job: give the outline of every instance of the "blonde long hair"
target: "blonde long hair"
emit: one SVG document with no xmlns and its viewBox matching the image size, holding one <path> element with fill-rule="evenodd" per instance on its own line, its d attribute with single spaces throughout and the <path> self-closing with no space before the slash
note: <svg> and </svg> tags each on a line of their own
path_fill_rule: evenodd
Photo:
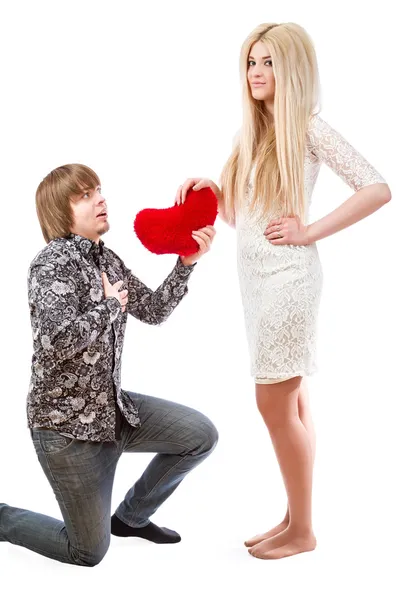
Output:
<svg viewBox="0 0 400 600">
<path fill-rule="evenodd" d="M 310 117 L 317 112 L 319 96 L 319 79 L 317 61 L 313 44 L 305 29 L 294 23 L 269 23 L 260 25 L 252 31 L 243 43 L 240 56 L 240 72 L 243 90 L 243 121 L 241 130 L 230 156 L 223 169 L 221 176 L 221 188 L 224 201 L 224 211 L 228 220 L 234 222 L 236 208 L 244 202 L 249 177 L 253 164 L 256 164 L 253 198 L 251 208 L 260 207 L 263 214 L 278 214 L 282 216 L 299 216 L 303 221 L 305 217 L 304 168 L 306 136 Z M 271 58 L 275 80 L 274 117 L 269 114 L 263 101 L 256 100 L 252 96 L 247 77 L 249 56 L 252 46 L 260 41 L 266 44 Z"/>
</svg>

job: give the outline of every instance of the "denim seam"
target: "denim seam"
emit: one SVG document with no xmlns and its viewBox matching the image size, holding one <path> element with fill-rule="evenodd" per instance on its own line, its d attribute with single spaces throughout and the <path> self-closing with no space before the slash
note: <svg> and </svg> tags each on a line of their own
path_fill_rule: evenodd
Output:
<svg viewBox="0 0 400 600">
<path fill-rule="evenodd" d="M 167 444 L 171 443 L 182 448 L 187 452 L 188 452 L 192 449 L 191 448 L 184 445 L 176 442 L 172 442 L 165 440 L 157 440 L 157 443 Z M 148 442 L 152 442 L 156 441 L 152 438 L 148 438 L 150 439 L 145 439 L 140 441 L 138 445 Z M 120 451 L 122 452 L 120 453 L 126 452 L 128 451 L 124 449 Z M 156 452 L 157 454 L 160 452 Z M 169 454 L 171 453 L 166 453 Z"/>
<path fill-rule="evenodd" d="M 139 503 L 135 511 L 132 516 L 134 518 L 137 514 L 138 510 L 143 502 L 147 500 L 151 495 L 156 487 L 168 476 L 171 471 L 177 467 L 185 460 L 190 457 L 189 456 L 185 456 L 177 463 L 173 466 L 154 484 L 152 488 L 147 494 Z M 129 526 L 133 526 L 124 521 L 123 522 Z"/>
<path fill-rule="evenodd" d="M 48 468 L 48 472 L 51 474 L 51 478 L 55 485 L 62 500 L 64 507 L 66 507 L 66 503 L 57 481 L 54 476 L 46 454 L 42 447 L 41 440 L 39 440 L 40 447 L 43 453 L 44 458 Z M 80 556 L 82 549 L 76 546 L 72 545 L 67 533 L 67 542 L 71 548 L 73 548 Z M 75 537 L 78 538 L 77 531 L 74 524 L 71 520 L 71 527 L 73 531 Z M 66 530 L 66 525 L 64 519 L 63 521 L 62 521 Z M 56 498 L 58 505 L 59 503 L 57 497 Z M 99 542 L 98 546 L 99 545 L 103 542 Z M 55 558 L 52 555 L 51 558 Z"/>
</svg>

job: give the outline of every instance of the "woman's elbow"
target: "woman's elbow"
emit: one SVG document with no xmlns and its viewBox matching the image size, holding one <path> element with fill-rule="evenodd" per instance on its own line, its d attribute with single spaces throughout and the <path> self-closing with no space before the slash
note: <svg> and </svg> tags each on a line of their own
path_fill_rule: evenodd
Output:
<svg viewBox="0 0 400 600">
<path fill-rule="evenodd" d="M 388 203 L 391 199 L 392 198 L 391 191 L 388 185 L 386 184 L 380 184 L 380 195 L 382 204 L 384 204 Z"/>
</svg>

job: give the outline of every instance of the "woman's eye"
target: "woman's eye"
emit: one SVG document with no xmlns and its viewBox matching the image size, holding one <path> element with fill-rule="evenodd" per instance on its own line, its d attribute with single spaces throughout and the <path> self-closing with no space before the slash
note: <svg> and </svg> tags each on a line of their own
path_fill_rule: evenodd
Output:
<svg viewBox="0 0 400 600">
<path fill-rule="evenodd" d="M 266 60 L 264 64 L 264 65 L 272 67 L 272 60 Z M 249 61 L 248 64 L 249 67 L 254 66 L 256 65 L 255 61 Z"/>
</svg>

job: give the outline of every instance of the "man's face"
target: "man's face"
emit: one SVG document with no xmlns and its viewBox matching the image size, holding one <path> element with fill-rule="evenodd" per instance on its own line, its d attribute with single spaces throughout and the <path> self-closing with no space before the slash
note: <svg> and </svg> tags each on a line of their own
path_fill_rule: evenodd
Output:
<svg viewBox="0 0 400 600">
<path fill-rule="evenodd" d="M 106 202 L 101 193 L 101 187 L 99 185 L 94 189 L 82 189 L 81 193 L 71 198 L 71 206 L 73 214 L 74 222 L 72 233 L 88 238 L 98 243 L 101 235 L 107 232 L 110 226 L 108 221 L 107 208 Z"/>
</svg>

